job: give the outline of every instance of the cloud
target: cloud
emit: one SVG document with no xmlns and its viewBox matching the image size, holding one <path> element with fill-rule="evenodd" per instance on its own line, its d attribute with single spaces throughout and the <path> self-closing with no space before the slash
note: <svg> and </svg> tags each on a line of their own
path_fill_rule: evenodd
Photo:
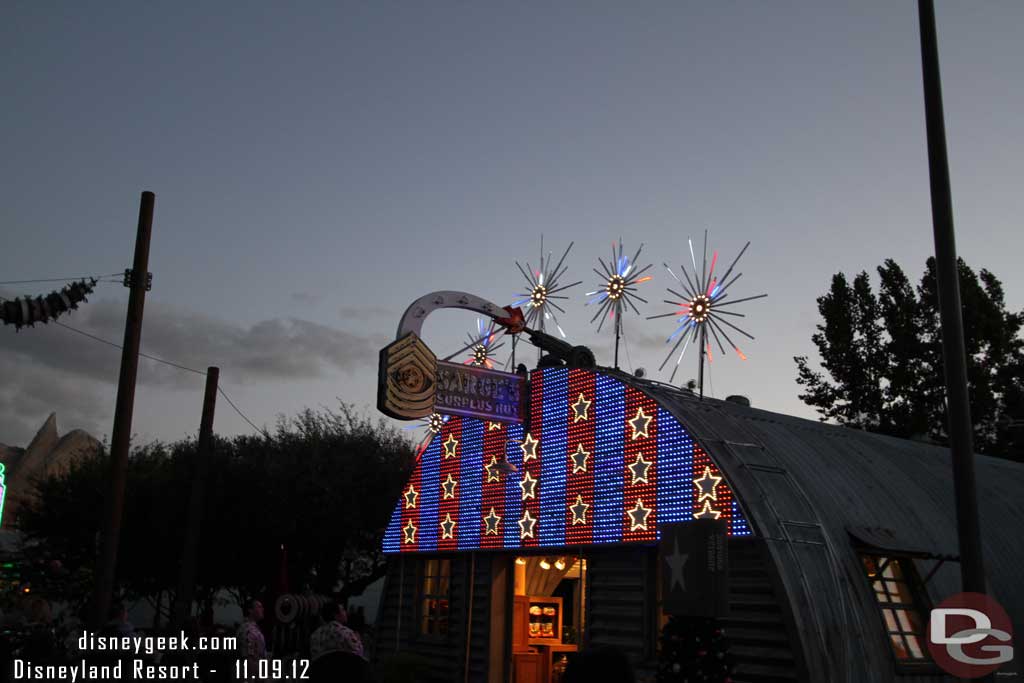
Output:
<svg viewBox="0 0 1024 683">
<path fill-rule="evenodd" d="M 163 304 L 146 304 L 141 344 L 144 353 L 204 372 L 207 366 L 219 366 L 223 376 L 231 372 L 236 383 L 247 379 L 292 380 L 315 378 L 328 370 L 350 371 L 360 366 L 376 364 L 378 349 L 388 342 L 384 336 L 370 337 L 295 318 L 266 320 L 247 326 Z M 29 361 L 71 374 L 115 383 L 120 367 L 120 351 L 56 325 L 22 329 L 18 334 L 8 327 L 0 336 L 0 349 L 20 355 Z M 74 328 L 119 344 L 123 339 L 125 311 L 122 302 L 100 301 L 86 305 L 60 321 Z M 183 371 L 168 366 L 141 360 L 138 381 L 151 384 L 176 384 Z"/>
<path fill-rule="evenodd" d="M 284 382 L 316 379 L 334 371 L 349 372 L 376 365 L 379 349 L 391 341 L 385 335 L 367 336 L 296 318 L 266 320 L 247 326 L 155 302 L 147 302 L 141 344 L 142 352 L 204 373 L 208 366 L 220 366 L 222 379 L 234 385 L 263 381 Z M 62 423 L 100 433 L 108 432 L 112 418 L 113 394 L 119 375 L 121 350 L 53 323 L 15 331 L 13 327 L 0 327 L 0 441 L 31 438 L 48 413 L 57 411 Z M 59 320 L 66 325 L 98 338 L 119 344 L 124 340 L 125 304 L 114 301 L 92 301 Z M 195 387 L 197 376 L 181 369 L 140 357 L 138 384 L 174 389 Z"/>
<path fill-rule="evenodd" d="M 44 366 L 25 362 L 24 358 L 0 352 L 0 375 L 5 379 L 0 385 L 0 442 L 25 448 L 51 412 L 58 412 L 58 431 L 62 434 L 73 429 L 83 429 L 99 438 L 109 433 L 112 425 L 115 390 L 113 385 L 62 374 Z"/>
</svg>

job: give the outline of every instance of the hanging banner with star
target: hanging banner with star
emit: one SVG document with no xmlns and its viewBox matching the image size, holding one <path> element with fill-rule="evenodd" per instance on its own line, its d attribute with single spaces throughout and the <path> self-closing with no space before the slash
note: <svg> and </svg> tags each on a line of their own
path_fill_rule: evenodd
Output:
<svg viewBox="0 0 1024 683">
<path fill-rule="evenodd" d="M 730 526 L 723 519 L 701 519 L 691 523 L 661 524 L 660 532 L 659 557 L 662 594 L 662 609 L 666 614 L 711 617 L 726 616 L 728 608 L 728 545 L 726 541 Z"/>
<path fill-rule="evenodd" d="M 730 535 L 750 535 L 749 525 L 725 478 L 700 445 L 674 417 L 646 394 L 609 376 L 583 369 L 548 368 L 532 372 L 529 384 L 529 420 L 525 423 L 457 416 L 448 420 L 422 453 L 395 509 L 382 546 L 387 553 L 581 546 L 616 543 L 655 543 L 666 525 L 716 519 Z"/>
</svg>

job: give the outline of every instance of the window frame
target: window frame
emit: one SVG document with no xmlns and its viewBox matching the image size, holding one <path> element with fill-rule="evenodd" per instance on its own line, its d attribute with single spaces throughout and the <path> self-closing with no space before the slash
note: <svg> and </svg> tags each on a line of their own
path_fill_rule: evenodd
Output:
<svg viewBox="0 0 1024 683">
<path fill-rule="evenodd" d="M 868 584 L 871 596 L 878 612 L 890 656 L 898 673 L 927 673 L 939 671 L 927 648 L 927 619 L 931 606 L 925 586 L 917 570 L 914 555 L 893 552 L 879 548 L 869 549 L 862 548 L 857 550 L 858 560 Z M 897 643 L 894 637 L 898 637 L 909 657 L 901 658 L 897 651 Z M 914 637 L 920 656 L 914 656 L 909 637 Z M 871 574 L 868 561 L 874 566 L 875 574 Z"/>
<path fill-rule="evenodd" d="M 419 565 L 416 587 L 416 638 L 440 641 L 449 639 L 451 633 L 452 575 L 452 557 L 430 556 L 423 558 Z M 444 611 L 442 615 L 439 604 L 436 612 L 431 608 L 430 601 L 444 601 Z"/>
</svg>

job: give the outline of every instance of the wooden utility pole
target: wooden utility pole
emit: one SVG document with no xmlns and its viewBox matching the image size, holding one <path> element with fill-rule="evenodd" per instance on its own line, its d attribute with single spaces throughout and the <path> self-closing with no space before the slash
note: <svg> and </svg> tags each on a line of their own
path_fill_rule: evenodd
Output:
<svg viewBox="0 0 1024 683">
<path fill-rule="evenodd" d="M 947 420 L 950 437 L 963 592 L 987 593 L 981 542 L 974 468 L 973 436 L 969 400 L 965 348 L 945 131 L 933 0 L 919 0 L 919 13 L 933 227 L 936 255 L 937 279 L 947 400 Z"/>
<path fill-rule="evenodd" d="M 154 192 L 142 192 L 133 265 L 128 283 L 130 290 L 111 444 L 110 486 L 97 569 L 94 599 L 94 624 L 97 628 L 104 623 L 110 608 L 116 570 L 118 547 L 121 526 L 140 344 L 146 290 L 149 285 L 148 263 L 155 198 Z"/>
<path fill-rule="evenodd" d="M 209 461 L 212 456 L 214 412 L 218 388 L 219 368 L 208 366 L 196 458 L 193 464 L 193 478 L 189 503 L 179 580 L 171 623 L 177 628 L 184 626 L 191 613 L 191 608 L 193 601 L 195 576 Z"/>
</svg>

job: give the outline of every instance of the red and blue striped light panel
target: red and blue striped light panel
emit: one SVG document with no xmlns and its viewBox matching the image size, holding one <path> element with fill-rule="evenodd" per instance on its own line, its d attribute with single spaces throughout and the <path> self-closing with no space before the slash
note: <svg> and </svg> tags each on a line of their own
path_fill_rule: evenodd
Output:
<svg viewBox="0 0 1024 683">
<path fill-rule="evenodd" d="M 383 540 L 384 553 L 489 550 L 655 542 L 659 537 L 658 524 L 690 521 L 704 517 L 727 519 L 731 535 L 751 535 L 748 521 L 720 470 L 684 427 L 649 396 L 609 376 L 579 369 L 549 368 L 531 373 L 529 422 L 519 425 L 452 416 L 424 450 L 395 508 Z"/>
</svg>

